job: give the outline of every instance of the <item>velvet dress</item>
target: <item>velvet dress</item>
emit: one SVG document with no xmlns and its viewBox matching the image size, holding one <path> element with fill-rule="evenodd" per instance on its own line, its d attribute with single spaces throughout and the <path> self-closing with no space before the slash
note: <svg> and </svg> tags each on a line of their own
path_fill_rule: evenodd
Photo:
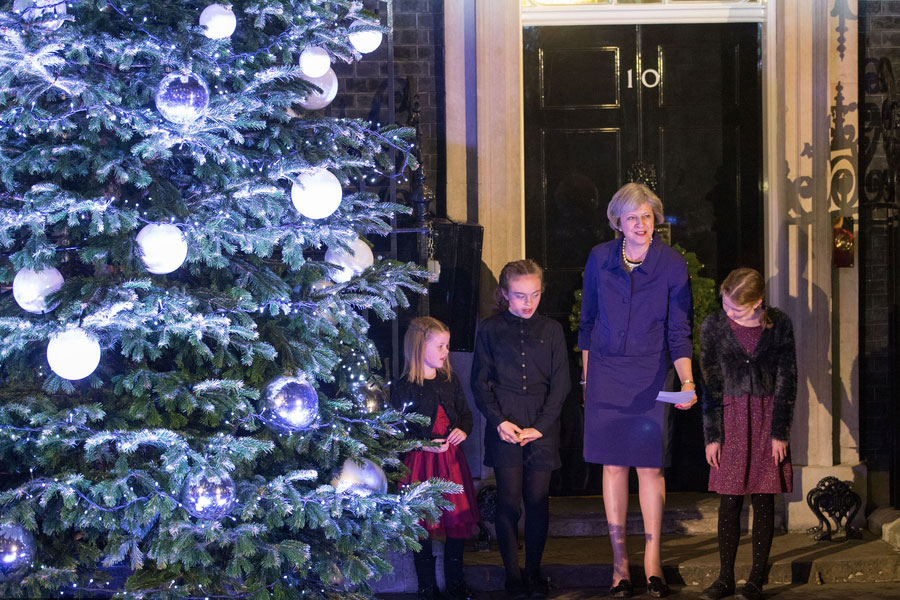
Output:
<svg viewBox="0 0 900 600">
<path fill-rule="evenodd" d="M 471 536 L 474 527 L 480 519 L 475 489 L 464 452 L 460 446 L 450 445 L 446 452 L 440 453 L 414 450 L 407 453 L 402 460 L 410 473 L 400 482 L 401 486 L 420 481 L 437 478 L 463 485 L 462 494 L 445 494 L 444 498 L 453 504 L 453 510 L 443 512 L 439 521 L 433 524 L 423 521 L 422 526 L 427 530 L 430 538 L 452 537 L 465 539 Z M 413 425 L 407 433 L 408 437 L 423 439 L 444 439 L 455 427 L 470 435 L 473 422 L 471 413 L 458 378 L 453 374 L 448 382 L 443 373 L 438 372 L 435 378 L 424 380 L 421 386 L 405 380 L 396 383 L 391 393 L 391 403 L 398 409 L 421 414 L 430 418 L 431 426 Z"/>
<path fill-rule="evenodd" d="M 589 351 L 585 392 L 584 458 L 587 462 L 611 465 L 659 468 L 667 465 L 671 435 L 668 420 L 669 405 L 655 400 L 664 387 L 668 369 L 674 360 L 692 356 L 691 328 L 692 300 L 686 262 L 682 256 L 655 236 L 642 263 L 629 273 L 621 256 L 624 237 L 598 245 L 591 250 L 585 269 L 578 346 Z"/>
</svg>

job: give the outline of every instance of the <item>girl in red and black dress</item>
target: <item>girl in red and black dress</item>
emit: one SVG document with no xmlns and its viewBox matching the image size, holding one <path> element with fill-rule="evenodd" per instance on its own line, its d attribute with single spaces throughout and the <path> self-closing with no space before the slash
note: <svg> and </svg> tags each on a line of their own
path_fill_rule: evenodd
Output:
<svg viewBox="0 0 900 600">
<path fill-rule="evenodd" d="M 743 600 L 760 600 L 774 528 L 774 494 L 792 492 L 792 471 L 789 448 L 790 429 L 797 385 L 796 357 L 792 323 L 787 315 L 775 308 L 764 306 L 765 283 L 761 275 L 753 269 L 743 268 L 731 272 L 721 286 L 722 310 L 714 312 L 703 322 L 701 332 L 701 367 L 704 378 L 703 411 L 707 461 L 710 465 L 709 490 L 720 493 L 718 530 L 720 573 L 718 579 L 700 595 L 704 600 L 717 600 L 735 593 L 734 566 L 740 532 L 740 515 L 745 495 L 750 493 L 753 509 L 751 572 L 736 598 Z"/>
<path fill-rule="evenodd" d="M 438 524 L 423 523 L 430 536 L 422 542 L 422 549 L 413 555 L 418 582 L 418 597 L 423 600 L 442 598 L 436 586 L 435 565 L 431 539 L 445 537 L 444 568 L 447 596 L 452 600 L 464 600 L 472 597 L 463 580 L 463 550 L 465 542 L 480 519 L 474 487 L 464 453 L 459 446 L 471 432 L 473 419 L 459 380 L 452 372 L 448 360 L 450 332 L 446 325 L 432 317 L 420 317 L 412 320 L 404 338 L 405 369 L 400 381 L 393 385 L 390 402 L 399 410 L 421 414 L 430 418 L 429 425 L 409 424 L 408 436 L 439 444 L 408 452 L 404 461 L 410 472 L 403 484 L 438 478 L 462 485 L 463 494 L 449 494 L 445 497 L 454 504 L 454 510 L 443 513 Z"/>
</svg>

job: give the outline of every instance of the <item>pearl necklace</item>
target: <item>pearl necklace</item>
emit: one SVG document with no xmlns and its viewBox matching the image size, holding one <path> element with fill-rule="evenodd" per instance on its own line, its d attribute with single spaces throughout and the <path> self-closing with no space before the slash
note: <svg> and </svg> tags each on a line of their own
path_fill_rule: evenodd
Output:
<svg viewBox="0 0 900 600">
<path fill-rule="evenodd" d="M 622 250 L 622 257 L 626 265 L 630 270 L 634 267 L 641 265 L 643 263 L 644 259 L 638 260 L 632 260 L 627 257 L 625 247 L 625 242 L 623 239 Z M 645 258 L 649 250 L 650 245 L 652 245 L 653 238 L 652 236 L 650 242 L 647 247 L 644 253 Z"/>
</svg>

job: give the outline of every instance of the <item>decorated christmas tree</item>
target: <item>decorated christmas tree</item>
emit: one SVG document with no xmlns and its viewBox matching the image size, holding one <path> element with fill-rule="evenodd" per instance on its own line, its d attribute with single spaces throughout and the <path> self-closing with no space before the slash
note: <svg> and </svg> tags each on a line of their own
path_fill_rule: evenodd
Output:
<svg viewBox="0 0 900 600">
<path fill-rule="evenodd" d="M 389 232 L 393 214 L 406 209 L 365 191 L 365 177 L 403 177 L 412 163 L 412 130 L 322 115 L 339 86 L 331 62 L 360 60 L 380 43 L 383 32 L 377 18 L 353 0 L 235 0 L 229 6 L 189 0 L 15 0 L 0 11 L 0 338 L 0 597 L 94 597 L 112 594 L 149 598 L 314 598 L 371 594 L 368 581 L 389 570 L 386 552 L 415 547 L 422 516 L 435 518 L 448 484 L 432 482 L 396 491 L 397 454 L 411 445 L 399 435 L 407 416 L 377 406 L 379 354 L 367 335 L 369 320 L 391 318 L 408 293 L 421 291 L 418 267 L 375 258 L 364 236 Z"/>
</svg>

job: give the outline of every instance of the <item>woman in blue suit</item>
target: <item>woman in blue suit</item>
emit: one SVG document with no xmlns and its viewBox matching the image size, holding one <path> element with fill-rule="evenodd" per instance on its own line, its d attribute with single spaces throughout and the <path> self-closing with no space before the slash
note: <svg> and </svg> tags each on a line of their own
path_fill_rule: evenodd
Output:
<svg viewBox="0 0 900 600">
<path fill-rule="evenodd" d="M 663 222 L 662 202 L 650 189 L 639 183 L 628 183 L 614 195 L 606 211 L 611 227 L 622 235 L 615 240 L 593 247 L 585 268 L 579 343 L 583 353 L 585 398 L 584 456 L 587 462 L 603 464 L 603 497 L 613 551 L 613 597 L 631 597 L 633 592 L 625 543 L 625 527 L 628 499 L 628 472 L 636 466 L 646 545 L 644 564 L 648 592 L 651 597 L 664 597 L 670 592 L 661 572 L 660 540 L 665 491 L 663 469 L 666 465 L 669 434 L 667 404 L 655 400 L 663 388 L 669 366 L 673 363 L 684 391 L 695 390 L 691 364 L 692 347 L 691 332 L 692 301 L 686 262 L 682 256 L 654 235 L 655 225 Z M 696 396 L 675 408 L 688 410 L 697 400 Z"/>
</svg>

